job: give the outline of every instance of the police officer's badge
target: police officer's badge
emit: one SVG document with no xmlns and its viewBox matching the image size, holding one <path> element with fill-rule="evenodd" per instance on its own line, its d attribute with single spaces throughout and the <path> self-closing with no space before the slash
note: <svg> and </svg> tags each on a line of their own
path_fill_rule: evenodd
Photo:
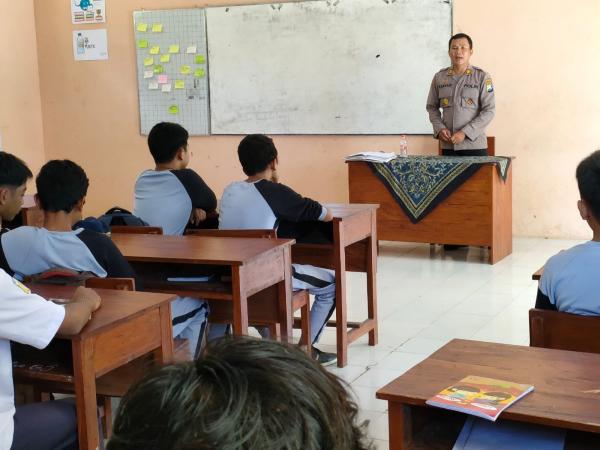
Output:
<svg viewBox="0 0 600 450">
<path fill-rule="evenodd" d="M 491 79 L 487 79 L 485 83 L 486 85 L 486 91 L 489 93 L 493 92 L 494 89 L 493 88 L 492 80 Z"/>
<path fill-rule="evenodd" d="M 447 98 L 442 98 L 441 101 L 441 105 L 444 106 L 444 107 L 449 105 L 449 99 Z"/>
</svg>

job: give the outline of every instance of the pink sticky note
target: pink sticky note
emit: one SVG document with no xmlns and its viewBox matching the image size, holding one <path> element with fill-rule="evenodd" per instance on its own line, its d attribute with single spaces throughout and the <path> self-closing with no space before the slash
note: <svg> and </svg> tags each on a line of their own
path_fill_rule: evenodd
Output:
<svg viewBox="0 0 600 450">
<path fill-rule="evenodd" d="M 158 84 L 164 84 L 168 83 L 168 75 L 164 74 L 162 74 L 157 77 Z"/>
</svg>

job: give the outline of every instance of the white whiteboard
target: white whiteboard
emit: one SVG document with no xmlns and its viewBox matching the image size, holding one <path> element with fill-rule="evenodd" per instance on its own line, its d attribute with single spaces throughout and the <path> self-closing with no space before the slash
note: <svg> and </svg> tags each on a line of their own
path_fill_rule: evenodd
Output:
<svg viewBox="0 0 600 450">
<path fill-rule="evenodd" d="M 429 87 L 435 72 L 448 65 L 447 43 L 451 33 L 451 4 L 449 0 L 329 0 L 265 5 L 210 8 L 206 9 L 209 62 L 211 134 L 241 134 L 252 133 L 287 134 L 430 134 L 432 130 L 425 108 Z"/>
<path fill-rule="evenodd" d="M 178 123 L 187 129 L 191 135 L 208 135 L 210 130 L 209 123 L 209 109 L 205 13 L 205 9 L 191 9 L 134 11 L 134 32 L 136 47 L 136 60 L 137 68 L 141 134 L 146 135 L 156 123 L 164 121 Z"/>
</svg>

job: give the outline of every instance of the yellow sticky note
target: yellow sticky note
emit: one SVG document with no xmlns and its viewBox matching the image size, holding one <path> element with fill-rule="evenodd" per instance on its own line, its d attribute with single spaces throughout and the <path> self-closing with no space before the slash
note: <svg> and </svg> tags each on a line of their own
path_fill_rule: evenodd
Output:
<svg viewBox="0 0 600 450">
<path fill-rule="evenodd" d="M 169 53 L 179 53 L 180 49 L 179 45 L 177 44 L 173 44 L 169 46 Z"/>
<path fill-rule="evenodd" d="M 159 23 L 156 23 L 152 25 L 152 32 L 155 33 L 161 33 L 163 30 L 163 24 Z"/>
<path fill-rule="evenodd" d="M 146 40 L 139 40 L 138 43 L 138 48 L 147 48 L 148 46 L 148 41 Z"/>
<path fill-rule="evenodd" d="M 164 71 L 164 67 L 161 65 L 156 65 L 154 68 L 154 74 L 162 74 Z"/>
<path fill-rule="evenodd" d="M 150 66 L 154 64 L 154 58 L 152 57 L 146 57 L 144 60 L 144 66 Z"/>
<path fill-rule="evenodd" d="M 205 61 L 205 56 L 203 55 L 196 55 L 195 59 L 195 63 L 198 64 L 203 64 L 207 61 Z"/>
<path fill-rule="evenodd" d="M 170 55 L 168 54 L 164 54 L 160 56 L 160 62 L 163 63 L 168 63 L 170 60 Z"/>
<path fill-rule="evenodd" d="M 176 105 L 171 105 L 168 110 L 169 114 L 171 114 L 175 115 L 179 113 L 179 107 Z"/>
<path fill-rule="evenodd" d="M 137 31 L 140 32 L 146 32 L 148 28 L 148 24 L 144 23 L 138 23 L 137 26 Z"/>
<path fill-rule="evenodd" d="M 176 89 L 185 89 L 185 81 L 183 80 L 175 80 L 174 87 Z"/>
<path fill-rule="evenodd" d="M 191 67 L 188 65 L 182 65 L 180 69 L 180 73 L 186 75 L 191 73 Z"/>
<path fill-rule="evenodd" d="M 205 73 L 204 69 L 196 69 L 194 72 L 194 77 L 201 78 L 203 78 L 205 75 Z"/>
<path fill-rule="evenodd" d="M 160 47 L 158 46 L 152 46 L 149 52 L 150 54 L 154 55 L 158 55 L 160 52 Z"/>
</svg>

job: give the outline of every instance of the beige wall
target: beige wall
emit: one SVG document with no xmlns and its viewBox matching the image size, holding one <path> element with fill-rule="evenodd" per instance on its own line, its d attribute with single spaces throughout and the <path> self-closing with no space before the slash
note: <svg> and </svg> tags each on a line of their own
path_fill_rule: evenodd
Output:
<svg viewBox="0 0 600 450">
<path fill-rule="evenodd" d="M 514 225 L 516 234 L 546 236 L 587 236 L 587 229 L 577 218 L 574 206 L 577 195 L 573 174 L 576 162 L 600 145 L 600 108 L 595 93 L 600 73 L 600 61 L 597 57 L 600 30 L 594 22 L 600 13 L 600 1 L 580 0 L 568 8 L 559 0 L 538 1 L 496 0 L 492 1 L 454 0 L 454 30 L 469 32 L 475 39 L 474 63 L 493 73 L 497 97 L 497 117 L 488 131 L 497 136 L 497 153 L 517 156 L 514 167 Z M 132 10 L 204 6 L 190 0 L 122 0 L 108 3 L 109 61 L 74 63 L 72 54 L 71 31 L 77 27 L 70 24 L 68 2 L 35 1 L 45 145 L 47 158 L 71 158 L 83 165 L 92 181 L 88 199 L 88 213 L 99 213 L 114 204 L 131 207 L 133 182 L 138 173 L 152 164 L 139 129 L 135 59 L 132 25 Z M 366 149 L 396 150 L 397 138 L 386 136 L 277 136 L 275 140 L 281 155 L 283 181 L 300 191 L 323 201 L 347 201 L 346 167 L 341 160 L 345 154 Z M 194 156 L 191 166 L 199 172 L 219 195 L 227 183 L 242 176 L 235 154 L 239 136 L 192 137 L 191 146 Z M 429 136 L 409 137 L 410 153 L 434 153 L 437 145 Z M 207 5 L 240 4 L 240 0 L 227 2 L 208 1 Z"/>
<path fill-rule="evenodd" d="M 2 89 L 0 99 L 0 132 L 3 149 L 18 156 L 26 161 L 35 173 L 44 162 L 44 150 L 41 106 L 33 0 L 0 0 L 0 54 L 2 58 L 0 65 L 0 85 Z"/>
</svg>

